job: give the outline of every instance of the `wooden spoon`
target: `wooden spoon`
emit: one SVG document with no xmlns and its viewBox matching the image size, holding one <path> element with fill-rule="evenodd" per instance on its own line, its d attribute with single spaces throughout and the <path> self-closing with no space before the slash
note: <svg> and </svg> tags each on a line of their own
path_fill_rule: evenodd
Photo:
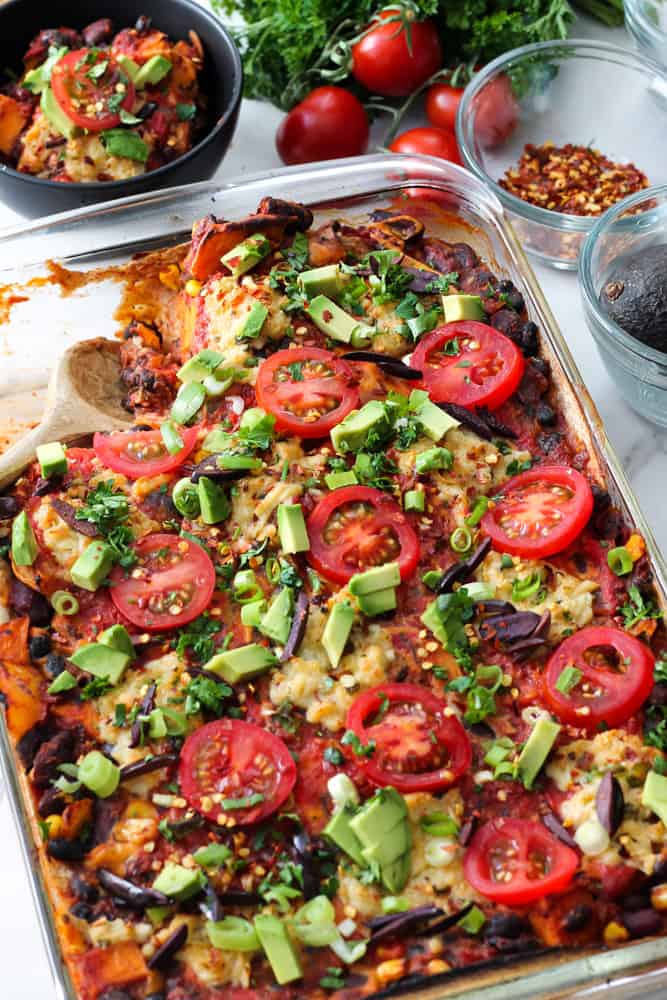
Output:
<svg viewBox="0 0 667 1000">
<path fill-rule="evenodd" d="M 122 406 L 123 387 L 120 378 L 120 344 L 105 338 L 96 338 L 77 343 L 66 351 L 54 369 L 49 382 L 44 412 L 40 423 L 0 456 L 0 490 L 14 482 L 35 457 L 36 449 L 39 445 L 52 441 L 67 441 L 99 431 L 126 430 L 132 425 L 132 417 Z"/>
</svg>

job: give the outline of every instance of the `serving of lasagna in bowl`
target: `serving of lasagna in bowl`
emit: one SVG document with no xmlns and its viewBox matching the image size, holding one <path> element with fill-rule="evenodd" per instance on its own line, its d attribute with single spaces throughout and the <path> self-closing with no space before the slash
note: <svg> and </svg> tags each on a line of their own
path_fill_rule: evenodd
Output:
<svg viewBox="0 0 667 1000">
<path fill-rule="evenodd" d="M 74 995 L 86 1000 L 292 1000 L 332 996 L 347 1000 L 441 982 L 465 970 L 554 949 L 603 948 L 665 931 L 667 786 L 663 754 L 667 667 L 662 616 L 643 539 L 615 506 L 560 393 L 520 290 L 466 242 L 448 242 L 430 233 L 428 213 L 418 198 L 399 198 L 360 221 L 339 215 L 317 224 L 306 206 L 267 196 L 249 218 L 196 222 L 189 245 L 158 274 L 164 297 L 152 315 L 133 319 L 122 333 L 121 374 L 134 429 L 93 437 L 90 448 L 51 441 L 0 502 L 7 554 L 0 566 L 12 618 L 0 628 L 0 687 L 35 826 L 41 833 L 40 858 Z"/>
</svg>

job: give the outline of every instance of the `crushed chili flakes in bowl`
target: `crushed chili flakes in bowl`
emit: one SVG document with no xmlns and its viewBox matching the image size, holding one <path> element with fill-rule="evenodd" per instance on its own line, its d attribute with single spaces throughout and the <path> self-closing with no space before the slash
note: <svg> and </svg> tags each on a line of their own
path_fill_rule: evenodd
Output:
<svg viewBox="0 0 667 1000">
<path fill-rule="evenodd" d="M 524 201 L 548 210 L 578 216 L 593 216 L 602 214 L 609 207 L 629 195 L 649 186 L 649 181 L 645 174 L 633 164 L 618 164 L 590 146 L 568 144 L 559 147 L 549 141 L 541 145 L 526 144 L 518 166 L 509 168 L 498 182 L 502 188 Z"/>
</svg>

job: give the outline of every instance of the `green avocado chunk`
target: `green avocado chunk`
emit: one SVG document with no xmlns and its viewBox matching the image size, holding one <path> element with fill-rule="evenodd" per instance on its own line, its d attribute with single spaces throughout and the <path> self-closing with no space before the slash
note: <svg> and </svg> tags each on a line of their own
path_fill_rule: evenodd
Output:
<svg viewBox="0 0 667 1000">
<path fill-rule="evenodd" d="M 663 823 L 667 825 L 667 777 L 651 770 L 646 777 L 641 796 L 641 804 L 652 811 L 660 818 Z"/>
<path fill-rule="evenodd" d="M 312 299 L 319 295 L 335 298 L 340 291 L 343 283 L 343 276 L 338 264 L 331 264 L 301 272 L 296 280 L 307 299 Z"/>
<path fill-rule="evenodd" d="M 537 720 L 522 750 L 517 762 L 517 772 L 520 779 L 527 789 L 531 789 L 533 784 L 541 769 L 546 761 L 560 731 L 561 726 L 546 718 L 542 717 Z"/>
<path fill-rule="evenodd" d="M 142 89 L 148 84 L 154 85 L 164 78 L 168 74 L 172 68 L 172 62 L 163 56 L 159 55 L 154 55 L 141 65 L 136 73 L 133 81 L 137 89 Z"/>
<path fill-rule="evenodd" d="M 14 562 L 17 566 L 30 566 L 35 560 L 38 553 L 38 548 L 34 533 L 26 512 L 22 510 L 13 521 L 11 536 L 11 555 Z"/>
<path fill-rule="evenodd" d="M 252 235 L 227 252 L 221 259 L 221 263 L 230 270 L 234 277 L 239 277 L 251 270 L 256 264 L 269 254 L 271 247 L 270 242 L 262 233 Z"/>
<path fill-rule="evenodd" d="M 205 665 L 206 670 L 218 675 L 229 684 L 233 684 L 253 678 L 263 673 L 277 663 L 276 658 L 271 650 L 257 643 L 253 643 L 216 654 Z"/>
<path fill-rule="evenodd" d="M 100 642 L 79 647 L 69 658 L 72 663 L 93 676 L 107 679 L 114 687 L 120 680 L 123 673 L 130 661 L 130 657 L 124 652 Z"/>
<path fill-rule="evenodd" d="M 284 645 L 287 641 L 292 623 L 294 603 L 292 589 L 288 587 L 283 587 L 272 601 L 266 613 L 261 619 L 258 626 L 259 631 L 275 642 Z"/>
<path fill-rule="evenodd" d="M 377 590 L 357 598 L 360 610 L 367 616 L 375 616 L 395 610 L 397 606 L 396 590 L 392 586 L 381 590 Z"/>
<path fill-rule="evenodd" d="M 424 434 L 437 443 L 450 430 L 460 426 L 460 422 L 443 410 L 427 398 L 421 402 L 414 412 L 416 418 L 421 425 Z M 410 398 L 414 397 L 414 392 Z"/>
<path fill-rule="evenodd" d="M 311 547 L 301 504 L 279 504 L 277 511 L 277 523 L 281 546 L 284 553 L 291 554 L 308 551 Z"/>
<path fill-rule="evenodd" d="M 352 576 L 349 583 L 350 592 L 355 596 L 360 597 L 375 592 L 398 586 L 401 582 L 399 566 L 397 562 L 391 562 L 370 569 Z"/>
<path fill-rule="evenodd" d="M 98 637 L 98 642 L 110 647 L 125 654 L 131 660 L 136 659 L 136 652 L 128 632 L 124 625 L 119 624 L 115 624 L 102 632 Z"/>
<path fill-rule="evenodd" d="M 305 310 L 318 328 L 332 339 L 338 341 L 361 347 L 367 344 L 373 332 L 372 328 L 344 311 L 331 299 L 324 295 L 317 295 L 308 304 Z"/>
<path fill-rule="evenodd" d="M 198 382 L 202 382 L 216 371 L 216 369 L 224 362 L 224 356 L 220 352 L 210 349 L 203 349 L 184 363 L 179 370 L 177 374 L 178 379 L 183 383 Z"/>
<path fill-rule="evenodd" d="M 412 840 L 406 804 L 401 794 L 390 786 L 380 790 L 360 808 L 350 820 L 350 827 L 362 846 L 362 855 L 367 863 L 376 865 L 379 869 L 381 881 L 390 892 L 400 892 L 410 875 Z"/>
<path fill-rule="evenodd" d="M 371 400 L 358 410 L 352 411 L 339 423 L 331 430 L 331 441 L 337 453 L 342 454 L 359 451 L 363 449 L 370 431 L 389 432 L 390 426 L 385 407 L 379 400 Z"/>
<path fill-rule="evenodd" d="M 195 895 L 201 889 L 203 884 L 201 872 L 197 869 L 190 869 L 178 864 L 167 862 L 153 883 L 153 888 L 174 900 L 183 901 Z"/>
<path fill-rule="evenodd" d="M 37 447 L 36 452 L 37 459 L 40 465 L 42 476 L 47 479 L 53 476 L 66 474 L 68 469 L 66 453 L 62 444 L 56 441 L 44 444 Z"/>
<path fill-rule="evenodd" d="M 485 319 L 485 315 L 480 296 L 463 294 L 449 294 L 441 296 L 443 308 L 445 323 L 455 322 L 465 320 L 481 321 Z"/>
<path fill-rule="evenodd" d="M 198 495 L 200 506 L 201 518 L 204 524 L 211 525 L 216 524 L 224 520 L 229 516 L 230 508 L 230 503 L 223 489 L 209 477 L 201 476 L 198 482 Z"/>
<path fill-rule="evenodd" d="M 113 565 L 114 559 L 113 551 L 107 543 L 100 540 L 94 539 L 91 543 L 80 555 L 71 568 L 71 575 L 72 581 L 75 585 L 92 592 L 96 591 L 109 573 Z"/>
<path fill-rule="evenodd" d="M 329 613 L 322 637 L 322 645 L 326 652 L 331 665 L 334 669 L 338 666 L 355 620 L 355 612 L 349 601 L 342 601 L 335 604 Z"/>
<path fill-rule="evenodd" d="M 323 831 L 324 835 L 360 866 L 364 867 L 366 862 L 362 852 L 362 846 L 357 836 L 351 828 L 350 821 L 355 812 L 344 807 L 334 814 Z"/>
<path fill-rule="evenodd" d="M 280 918 L 271 914 L 260 914 L 254 918 L 255 929 L 261 945 L 268 959 L 278 984 L 283 985 L 301 978 L 303 974 L 298 955 L 292 943 L 284 923 Z"/>
<path fill-rule="evenodd" d="M 67 116 L 58 103 L 50 86 L 46 86 L 42 92 L 40 102 L 40 107 L 43 113 L 49 122 L 58 133 L 69 139 L 73 138 L 76 133 L 76 126 Z"/>
</svg>

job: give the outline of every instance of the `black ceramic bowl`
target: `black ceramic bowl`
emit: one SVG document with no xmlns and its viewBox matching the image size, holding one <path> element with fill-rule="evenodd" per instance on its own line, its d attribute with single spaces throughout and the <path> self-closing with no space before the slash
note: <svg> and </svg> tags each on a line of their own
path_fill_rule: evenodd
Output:
<svg viewBox="0 0 667 1000">
<path fill-rule="evenodd" d="M 0 66 L 20 71 L 22 57 L 31 39 L 43 28 L 66 26 L 80 29 L 98 18 L 110 17 L 116 30 L 133 26 L 140 14 L 152 18 L 154 26 L 168 34 L 174 40 L 187 39 L 189 29 L 199 34 L 205 50 L 205 59 L 201 82 L 202 92 L 207 95 L 209 121 L 202 137 L 191 150 L 169 164 L 133 178 L 111 182 L 66 183 L 37 178 L 0 164 L 0 199 L 22 214 L 32 218 L 175 185 L 185 184 L 210 178 L 220 163 L 231 141 L 239 113 L 242 89 L 242 70 L 240 56 L 233 41 L 217 17 L 192 0 L 92 0 L 51 0 L 47 3 L 39 3 L 34 0 L 9 0 L 0 6 Z"/>
</svg>

